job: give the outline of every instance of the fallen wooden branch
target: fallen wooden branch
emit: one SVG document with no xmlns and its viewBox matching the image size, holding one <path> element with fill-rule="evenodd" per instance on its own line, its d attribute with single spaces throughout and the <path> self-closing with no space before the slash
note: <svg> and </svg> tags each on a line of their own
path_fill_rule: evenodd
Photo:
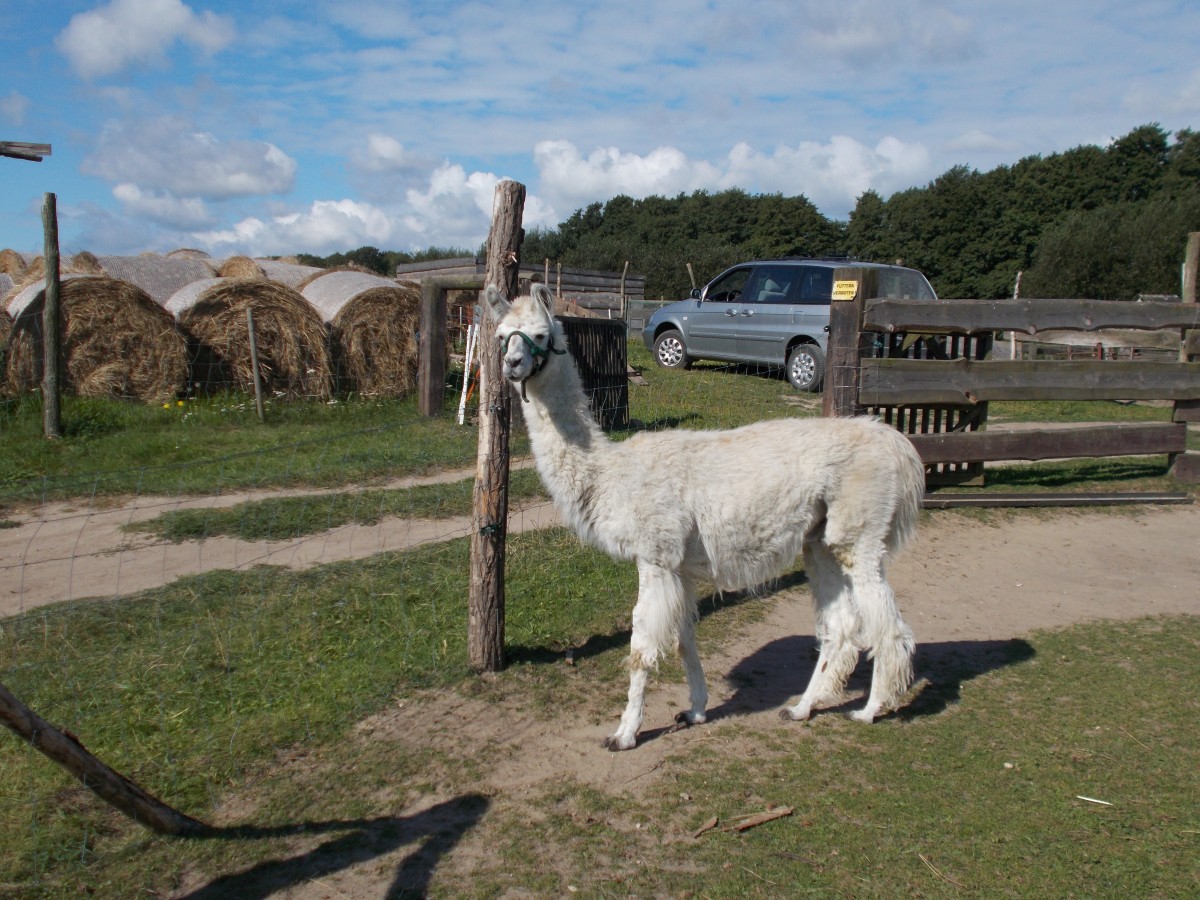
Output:
<svg viewBox="0 0 1200 900">
<path fill-rule="evenodd" d="M 210 826 L 184 815 L 163 803 L 93 756 L 74 735 L 51 726 L 0 684 L 0 721 L 19 736 L 82 782 L 85 786 L 127 816 L 159 833 L 181 836 L 200 836 L 212 833 Z"/>
<path fill-rule="evenodd" d="M 791 807 L 784 806 L 771 809 L 766 812 L 739 817 L 741 819 L 722 830 L 741 832 L 758 826 L 774 820 L 792 815 L 795 810 Z"/>
</svg>

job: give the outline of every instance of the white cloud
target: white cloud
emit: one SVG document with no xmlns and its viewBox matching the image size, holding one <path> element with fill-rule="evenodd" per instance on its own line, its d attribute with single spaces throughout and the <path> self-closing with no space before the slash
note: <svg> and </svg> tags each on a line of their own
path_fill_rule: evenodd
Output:
<svg viewBox="0 0 1200 900">
<path fill-rule="evenodd" d="M 212 223 L 212 217 L 202 199 L 195 197 L 178 198 L 170 194 L 144 191 L 135 184 L 121 183 L 114 186 L 112 193 L 122 204 L 126 213 L 147 218 L 176 229 L 188 229 L 201 227 Z"/>
<path fill-rule="evenodd" d="M 572 209 L 619 194 L 640 198 L 655 194 L 665 196 L 697 190 L 720 190 L 736 187 L 762 193 L 804 194 L 828 216 L 844 217 L 862 192 L 872 187 L 884 194 L 931 176 L 930 154 L 923 145 L 906 143 L 889 136 L 870 147 L 846 136 L 836 135 L 826 144 L 805 141 L 794 147 L 783 146 L 767 154 L 743 142 L 733 147 L 721 165 L 692 160 L 676 147 L 661 147 L 644 156 L 610 147 L 596 149 L 585 159 L 569 141 L 542 141 L 534 147 L 534 161 L 540 173 L 542 193 L 556 206 Z"/>
<path fill-rule="evenodd" d="M 404 171 L 411 168 L 416 162 L 400 141 L 393 137 L 372 132 L 368 136 L 365 148 L 355 147 L 351 155 L 351 159 L 356 168 L 365 173 L 387 173 Z"/>
<path fill-rule="evenodd" d="M 31 101 L 16 90 L 12 90 L 6 97 L 0 97 L 0 113 L 10 122 L 15 125 L 23 125 L 25 121 L 25 115 L 30 105 Z"/>
<path fill-rule="evenodd" d="M 158 62 L 177 41 L 187 42 L 208 55 L 218 52 L 233 40 L 235 30 L 231 19 L 207 11 L 199 15 L 179 0 L 113 0 L 109 4 L 75 15 L 56 39 L 56 45 L 80 76 L 90 79 L 113 74 L 132 64 Z"/>
<path fill-rule="evenodd" d="M 134 184 L 143 189 L 168 192 L 177 196 L 216 199 L 284 193 L 293 187 L 297 164 L 274 144 L 258 141 L 222 141 L 210 133 L 192 130 L 184 120 L 172 116 L 143 122 L 110 122 L 102 131 L 93 154 L 85 160 L 81 170 L 111 182 Z"/>
<path fill-rule="evenodd" d="M 643 156 L 622 151 L 615 147 L 596 148 L 585 159 L 573 143 L 562 140 L 550 140 L 537 143 L 534 148 L 534 163 L 539 172 L 542 190 L 554 204 L 572 208 L 619 194 L 640 198 L 655 194 L 670 195 L 713 186 L 719 179 L 719 172 L 707 162 L 691 162 L 683 152 L 673 147 L 660 147 Z"/>
<path fill-rule="evenodd" d="M 303 252 L 326 253 L 356 248 L 363 245 L 388 246 L 396 231 L 394 224 L 384 211 L 370 204 L 347 199 L 314 201 L 307 211 L 274 216 L 265 220 L 255 217 L 247 218 L 226 229 L 195 233 L 194 237 L 209 249 L 263 255 Z"/>
</svg>

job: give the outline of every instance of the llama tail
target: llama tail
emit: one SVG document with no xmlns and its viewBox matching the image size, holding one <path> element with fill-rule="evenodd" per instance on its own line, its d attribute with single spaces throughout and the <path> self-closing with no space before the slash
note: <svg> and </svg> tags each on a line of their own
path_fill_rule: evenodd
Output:
<svg viewBox="0 0 1200 900">
<path fill-rule="evenodd" d="M 918 453 L 906 436 L 888 426 L 895 443 L 896 473 L 896 504 L 886 542 L 888 553 L 893 555 L 903 548 L 914 535 L 921 510 L 925 487 L 925 469 Z"/>
</svg>

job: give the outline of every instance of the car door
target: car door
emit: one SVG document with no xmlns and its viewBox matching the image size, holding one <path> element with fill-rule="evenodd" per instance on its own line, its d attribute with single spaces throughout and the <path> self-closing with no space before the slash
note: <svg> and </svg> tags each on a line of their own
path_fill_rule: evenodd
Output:
<svg viewBox="0 0 1200 900">
<path fill-rule="evenodd" d="M 820 266 L 801 266 L 794 303 L 791 307 L 794 334 L 810 337 L 824 347 L 828 333 L 829 311 L 832 296 L 833 280 L 833 268 Z"/>
<path fill-rule="evenodd" d="M 797 290 L 802 266 L 764 264 L 757 265 L 743 295 L 743 302 L 738 315 L 738 355 L 741 360 L 772 365 L 784 365 L 788 340 L 792 335 L 792 305 Z"/>
<path fill-rule="evenodd" d="M 737 333 L 744 289 L 753 272 L 753 266 L 739 266 L 724 273 L 707 286 L 701 301 L 688 316 L 686 342 L 690 354 L 698 357 L 720 359 L 737 359 Z"/>
</svg>

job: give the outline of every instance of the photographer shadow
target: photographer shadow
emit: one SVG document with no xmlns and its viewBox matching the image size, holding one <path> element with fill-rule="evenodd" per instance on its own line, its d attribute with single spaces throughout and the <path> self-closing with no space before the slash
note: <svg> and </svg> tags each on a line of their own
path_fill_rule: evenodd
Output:
<svg viewBox="0 0 1200 900">
<path fill-rule="evenodd" d="M 212 900 L 265 898 L 306 882 L 317 881 L 410 845 L 415 848 L 399 866 L 384 897 L 390 898 L 427 897 L 431 880 L 440 861 L 480 822 L 490 803 L 483 795 L 471 793 L 447 801 L 410 816 L 387 816 L 371 819 L 307 822 L 277 826 L 239 826 L 211 829 L 199 839 L 245 841 L 330 833 L 336 836 L 301 854 L 263 861 L 241 872 L 221 876 L 185 896 L 183 900 Z"/>
</svg>

